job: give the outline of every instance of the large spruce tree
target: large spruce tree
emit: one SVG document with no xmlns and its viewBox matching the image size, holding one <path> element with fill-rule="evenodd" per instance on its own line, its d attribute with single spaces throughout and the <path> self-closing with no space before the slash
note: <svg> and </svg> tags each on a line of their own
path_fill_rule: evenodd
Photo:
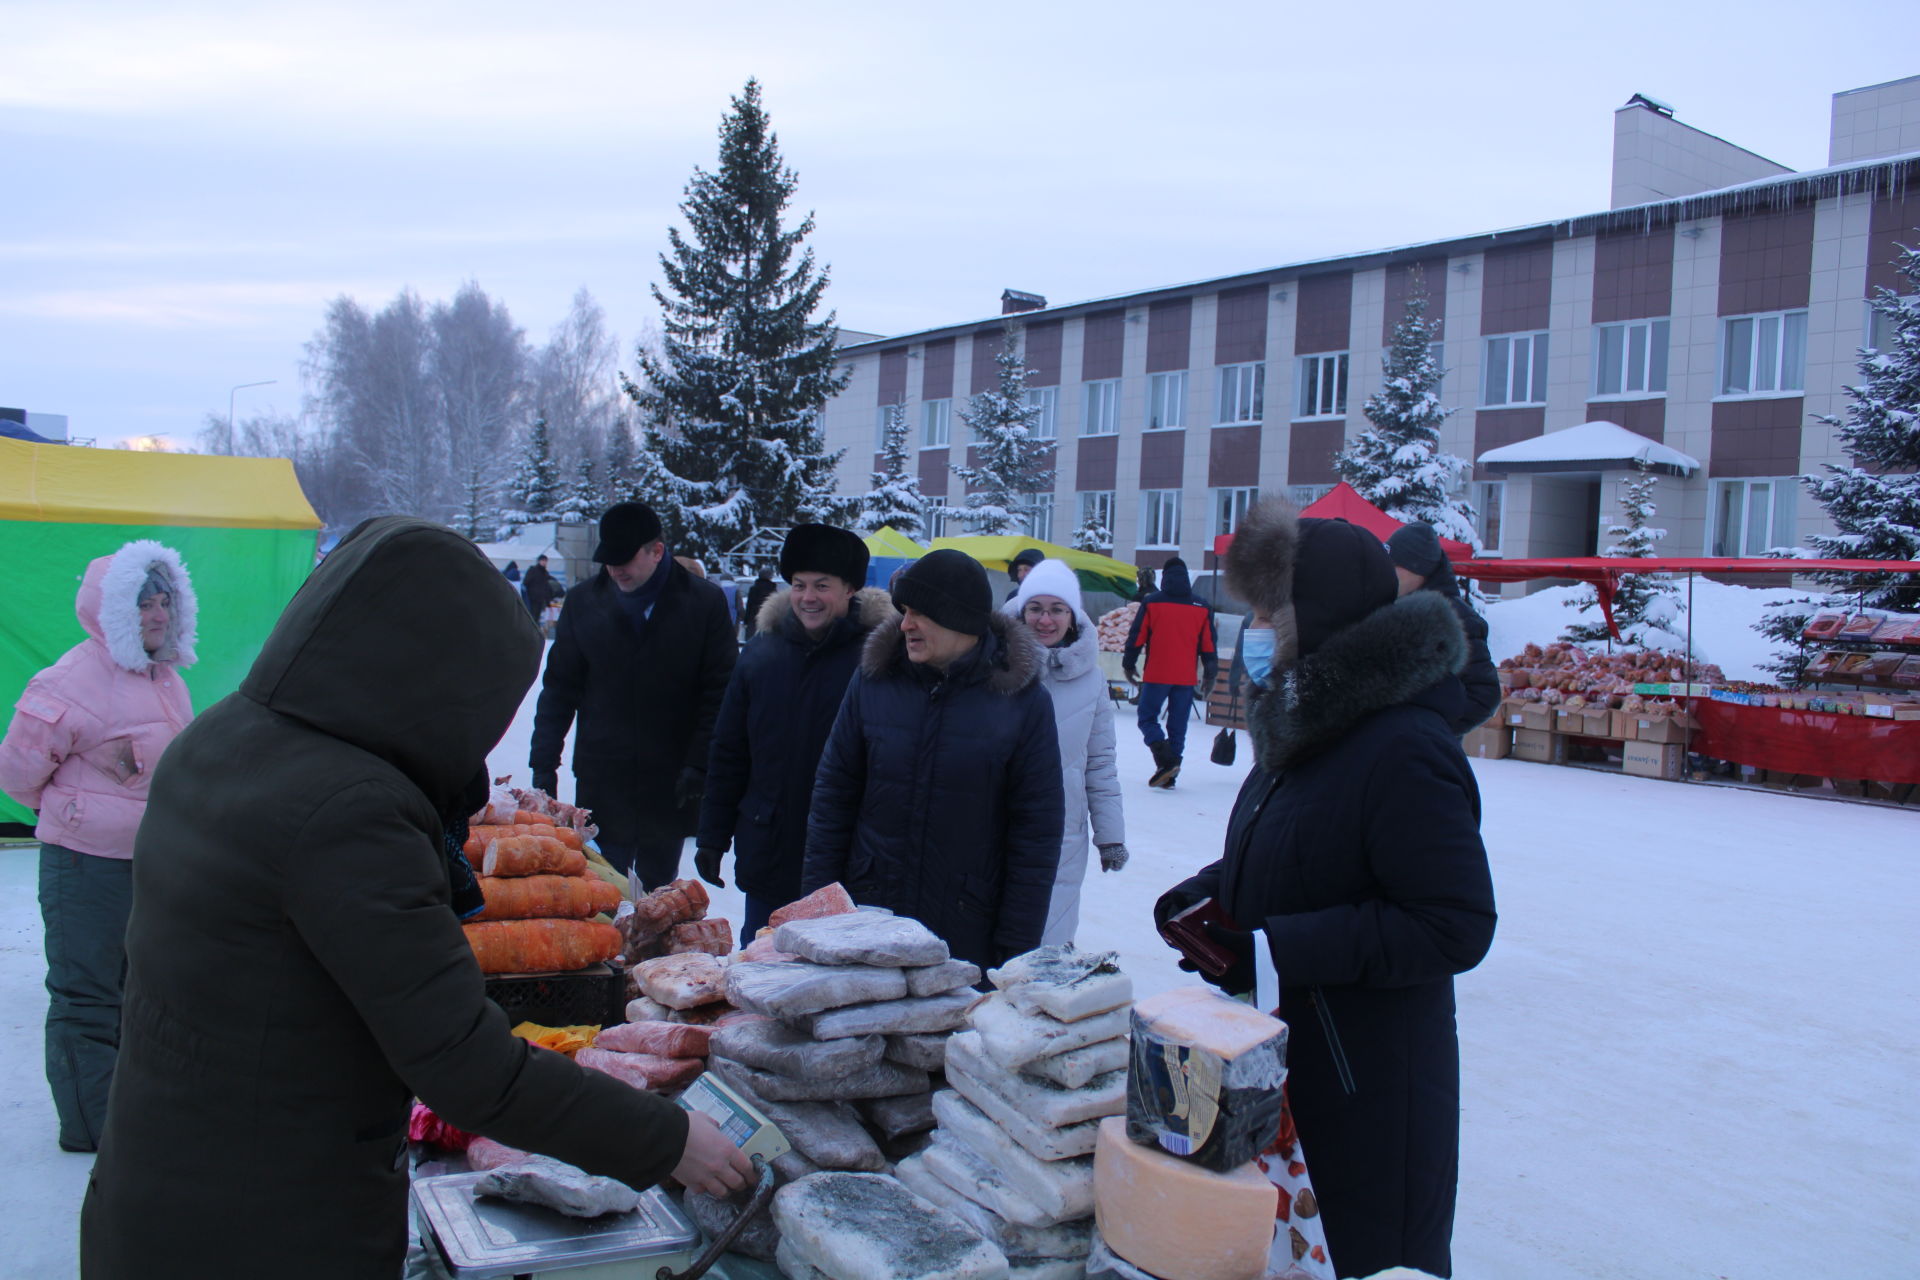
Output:
<svg viewBox="0 0 1920 1280">
<path fill-rule="evenodd" d="M 1029 373 L 1021 357 L 1019 328 L 1011 323 L 1005 327 L 1002 352 L 994 358 L 999 369 L 998 386 L 972 396 L 959 416 L 969 430 L 972 463 L 950 467 L 969 489 L 958 518 L 975 534 L 988 535 L 1030 533 L 1033 515 L 1027 494 L 1050 494 L 1054 484 L 1054 443 L 1036 437 L 1042 410 L 1026 400 Z"/>
<path fill-rule="evenodd" d="M 1471 468 L 1469 461 L 1440 451 L 1440 429 L 1452 411 L 1440 405 L 1441 367 L 1431 348 L 1440 338 L 1440 323 L 1429 318 L 1423 275 L 1417 269 L 1409 275 L 1405 314 L 1395 326 L 1384 364 L 1384 387 L 1366 401 L 1363 411 L 1370 424 L 1333 460 L 1336 472 L 1370 502 L 1397 521 L 1428 523 L 1443 537 L 1479 547 L 1472 505 L 1462 497 Z"/>
<path fill-rule="evenodd" d="M 696 170 L 681 206 L 690 234 L 669 228 L 670 250 L 659 257 L 665 285 L 652 290 L 663 312 L 664 332 L 659 353 L 639 349 L 640 378 L 626 383 L 645 420 L 642 452 L 654 452 L 679 498 L 643 492 L 638 496 L 657 503 L 674 550 L 714 560 L 758 529 L 844 515 L 846 505 L 833 497 L 839 453 L 827 453 L 818 419 L 825 402 L 844 386 L 849 373 L 838 367 L 835 316 L 817 319 L 829 273 L 802 244 L 815 227 L 811 214 L 789 228 L 784 217 L 798 183 L 795 173 L 784 164 L 756 80 L 749 80 L 721 124 L 718 171 Z"/>
<path fill-rule="evenodd" d="M 871 473 L 871 486 L 853 526 L 856 531 L 868 535 L 886 526 L 913 539 L 923 538 L 926 527 L 926 500 L 921 491 L 915 461 L 911 458 L 907 442 L 908 428 L 904 405 L 896 404 L 887 408 L 882 453 L 883 470 Z"/>
</svg>

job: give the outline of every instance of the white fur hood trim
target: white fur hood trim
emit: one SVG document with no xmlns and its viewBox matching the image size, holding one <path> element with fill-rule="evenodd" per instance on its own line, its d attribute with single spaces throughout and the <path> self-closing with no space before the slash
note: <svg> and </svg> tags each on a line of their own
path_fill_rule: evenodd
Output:
<svg viewBox="0 0 1920 1280">
<path fill-rule="evenodd" d="M 126 544 L 110 556 L 104 573 L 98 578 L 97 635 L 104 642 L 116 664 L 136 674 L 144 674 L 157 662 L 184 668 L 195 664 L 197 602 L 187 570 L 178 552 L 154 540 L 140 540 Z M 141 641 L 138 594 L 146 576 L 154 569 L 169 581 L 172 606 L 167 637 L 150 659 Z"/>
</svg>

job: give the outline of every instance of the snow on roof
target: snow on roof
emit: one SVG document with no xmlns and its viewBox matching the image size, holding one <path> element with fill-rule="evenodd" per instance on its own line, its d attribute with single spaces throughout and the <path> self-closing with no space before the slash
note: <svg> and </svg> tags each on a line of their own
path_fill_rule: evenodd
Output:
<svg viewBox="0 0 1920 1280">
<path fill-rule="evenodd" d="M 1691 456 L 1611 422 L 1594 421 L 1486 451 L 1477 458 L 1478 464 L 1522 471 L 1554 464 L 1590 464 L 1596 468 L 1622 468 L 1638 461 L 1688 474 L 1699 470 L 1702 464 Z"/>
</svg>

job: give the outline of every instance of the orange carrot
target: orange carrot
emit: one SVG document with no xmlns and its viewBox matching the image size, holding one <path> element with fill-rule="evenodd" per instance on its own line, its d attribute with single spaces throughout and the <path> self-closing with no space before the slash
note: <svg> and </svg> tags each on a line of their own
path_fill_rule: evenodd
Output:
<svg viewBox="0 0 1920 1280">
<path fill-rule="evenodd" d="M 531 919 L 466 924 L 462 928 L 484 974 L 570 972 L 611 958 L 620 952 L 621 939 L 618 930 L 608 924 L 587 920 Z"/>
<path fill-rule="evenodd" d="M 479 870 L 485 875 L 517 877 L 552 873 L 568 876 L 585 875 L 586 859 L 581 851 L 570 849 L 558 840 L 540 836 L 496 838 L 487 845 Z"/>
<path fill-rule="evenodd" d="M 610 914 L 619 907 L 620 893 L 615 887 L 596 877 L 583 876 L 535 875 L 513 878 L 481 876 L 478 881 L 486 900 L 486 908 L 474 921 L 545 918 L 584 919 L 603 912 Z"/>
</svg>

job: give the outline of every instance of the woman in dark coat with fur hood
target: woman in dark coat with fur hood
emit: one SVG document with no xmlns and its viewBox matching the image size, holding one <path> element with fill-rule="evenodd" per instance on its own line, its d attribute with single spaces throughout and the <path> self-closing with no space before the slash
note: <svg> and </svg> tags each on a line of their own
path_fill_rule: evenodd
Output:
<svg viewBox="0 0 1920 1280">
<path fill-rule="evenodd" d="M 714 730 L 697 840 L 696 867 L 704 880 L 724 888 L 720 865 L 729 844 L 735 854 L 735 875 L 746 898 L 740 937 L 751 940 L 773 910 L 799 897 L 814 777 L 828 736 L 869 634 L 896 613 L 886 592 L 864 587 L 870 554 L 857 533 L 811 523 L 793 528 L 782 545 L 781 568 L 790 590 L 769 596 L 752 622 L 752 635 L 733 670 Z"/>
<path fill-rule="evenodd" d="M 1041 945 L 1065 826 L 1063 779 L 1056 723 L 1049 696 L 1039 679 L 1044 653 L 1026 627 L 996 611 L 984 569 L 957 550 L 936 550 L 905 569 L 892 596 L 905 615 L 883 623 L 868 640 L 820 763 L 810 815 L 803 888 L 807 892 L 840 880 L 858 904 L 881 906 L 921 921 L 946 941 L 955 956 L 987 967 Z"/>
<path fill-rule="evenodd" d="M 1255 607 L 1255 625 L 1241 639 L 1256 690 L 1248 716 L 1257 757 L 1230 819 L 1223 858 L 1160 899 L 1158 919 L 1212 897 L 1245 932 L 1215 928 L 1242 961 L 1218 983 L 1237 993 L 1254 988 L 1255 947 L 1265 947 L 1277 976 L 1279 1014 L 1290 1028 L 1288 1089 L 1337 1274 L 1362 1277 L 1398 1265 L 1448 1277 L 1458 1160 L 1458 1052 L 1452 978 L 1479 963 L 1493 939 L 1495 912 L 1475 781 L 1453 730 L 1465 702 L 1458 677 L 1467 653 L 1459 623 L 1446 599 L 1428 591 L 1397 599 L 1392 562 L 1376 537 L 1343 521 L 1299 520 L 1286 504 L 1270 500 L 1249 513 L 1227 558 L 1228 586 Z M 1260 632 L 1273 637 L 1271 666 L 1266 662 Z"/>
</svg>

